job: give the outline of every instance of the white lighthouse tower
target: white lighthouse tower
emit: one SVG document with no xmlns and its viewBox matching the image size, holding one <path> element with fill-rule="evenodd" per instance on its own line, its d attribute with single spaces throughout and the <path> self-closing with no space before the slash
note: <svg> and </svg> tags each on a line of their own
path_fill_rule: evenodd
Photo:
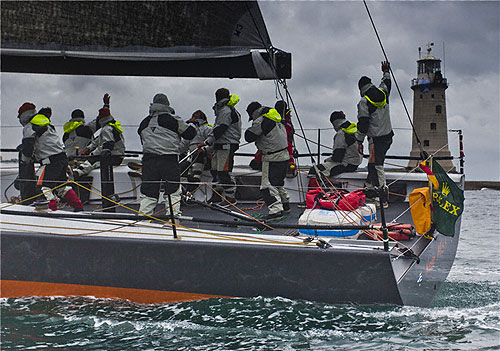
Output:
<svg viewBox="0 0 500 351">
<path fill-rule="evenodd" d="M 433 43 L 427 44 L 427 54 L 417 61 L 417 78 L 413 79 L 411 87 L 414 92 L 413 107 L 413 123 L 417 134 L 425 151 L 436 156 L 452 157 L 448 145 L 448 132 L 447 123 L 445 91 L 448 87 L 447 80 L 443 75 L 441 71 L 441 60 L 431 55 Z M 420 149 L 414 134 L 412 140 L 412 148 L 410 156 L 420 156 Z M 447 160 L 438 160 L 446 171 L 456 171 L 451 159 Z M 410 160 L 408 164 L 408 168 L 414 168 L 419 161 L 415 160 Z"/>
</svg>

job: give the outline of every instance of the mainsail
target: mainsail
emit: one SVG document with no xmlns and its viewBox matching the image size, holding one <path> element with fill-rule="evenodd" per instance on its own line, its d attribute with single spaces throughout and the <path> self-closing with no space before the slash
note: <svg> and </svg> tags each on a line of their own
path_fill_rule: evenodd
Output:
<svg viewBox="0 0 500 351">
<path fill-rule="evenodd" d="M 291 77 L 291 55 L 273 47 L 257 1 L 1 1 L 1 28 L 2 34 L 1 57 L 1 68 L 3 72 L 47 73 L 52 74 L 207 77 L 251 78 L 270 79 Z"/>
</svg>

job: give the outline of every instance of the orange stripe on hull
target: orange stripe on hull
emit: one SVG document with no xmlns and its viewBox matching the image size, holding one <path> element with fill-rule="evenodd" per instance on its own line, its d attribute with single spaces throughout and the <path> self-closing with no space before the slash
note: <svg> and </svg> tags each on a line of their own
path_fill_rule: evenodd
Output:
<svg viewBox="0 0 500 351">
<path fill-rule="evenodd" d="M 116 298 L 129 300 L 140 303 L 167 303 L 199 300 L 218 297 L 229 298 L 228 296 L 202 294 L 166 291 L 124 288 L 84 285 L 55 283 L 6 280 L 1 280 L 0 297 L 7 298 L 33 296 L 94 296 L 100 298 Z"/>
</svg>

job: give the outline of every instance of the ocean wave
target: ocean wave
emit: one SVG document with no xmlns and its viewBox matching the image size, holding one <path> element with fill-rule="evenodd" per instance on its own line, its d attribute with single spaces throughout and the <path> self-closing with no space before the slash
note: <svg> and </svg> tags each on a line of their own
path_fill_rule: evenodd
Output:
<svg viewBox="0 0 500 351">
<path fill-rule="evenodd" d="M 79 349 L 73 344 L 78 340 L 85 350 L 101 349 L 112 350 L 135 349 L 180 350 L 243 350 L 298 349 L 327 350 L 335 346 L 347 350 L 362 349 L 367 350 L 384 349 L 385 343 L 390 343 L 393 350 L 416 350 L 420 347 L 436 349 L 468 349 L 471 340 L 480 341 L 482 347 L 492 347 L 499 332 L 500 316 L 500 305 L 498 301 L 475 307 L 438 306 L 427 308 L 420 307 L 335 305 L 285 299 L 257 297 L 248 299 L 212 299 L 194 302 L 159 305 L 142 305 L 125 301 L 85 298 L 30 298 L 2 300 L 2 343 L 6 348 L 23 349 L 43 344 L 51 348 Z"/>
</svg>

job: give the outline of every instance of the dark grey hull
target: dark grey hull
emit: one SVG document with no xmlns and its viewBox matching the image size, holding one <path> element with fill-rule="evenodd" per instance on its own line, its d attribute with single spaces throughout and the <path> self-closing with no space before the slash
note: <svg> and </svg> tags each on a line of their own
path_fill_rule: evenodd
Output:
<svg viewBox="0 0 500 351">
<path fill-rule="evenodd" d="M 426 239 L 422 240 L 421 262 L 417 265 L 414 260 L 404 257 L 396 258 L 373 243 L 372 249 L 316 249 L 297 247 L 176 241 L 91 237 L 69 237 L 32 233 L 5 232 L 1 232 L 1 281 L 16 281 L 82 285 L 92 287 L 112 287 L 144 290 L 145 295 L 151 290 L 233 297 L 276 296 L 329 303 L 394 304 L 428 305 L 446 277 L 453 263 L 458 237 L 450 238 L 439 235 L 432 244 Z"/>
</svg>

